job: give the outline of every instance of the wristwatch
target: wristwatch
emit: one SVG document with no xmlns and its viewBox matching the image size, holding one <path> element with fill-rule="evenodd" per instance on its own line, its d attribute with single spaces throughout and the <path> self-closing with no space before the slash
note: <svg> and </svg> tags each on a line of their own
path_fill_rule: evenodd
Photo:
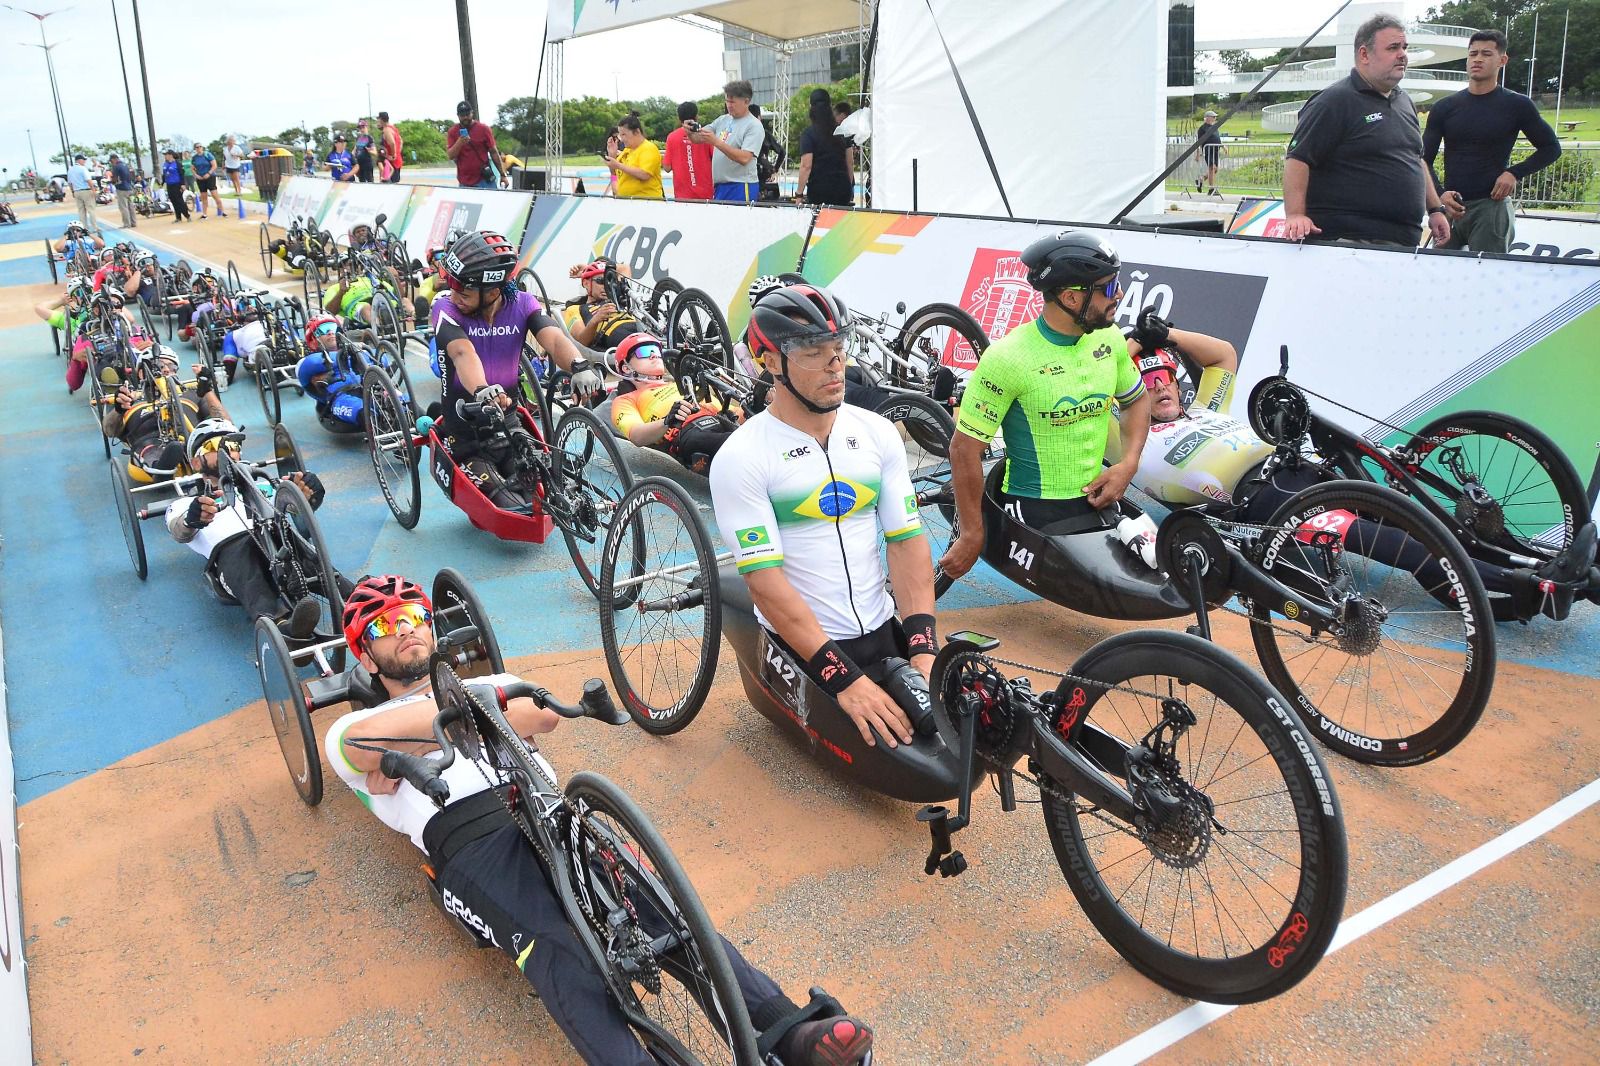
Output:
<svg viewBox="0 0 1600 1066">
<path fill-rule="evenodd" d="M 1427 213 L 1431 215 L 1433 213 L 1445 213 L 1445 209 L 1441 206 L 1429 207 Z"/>
</svg>

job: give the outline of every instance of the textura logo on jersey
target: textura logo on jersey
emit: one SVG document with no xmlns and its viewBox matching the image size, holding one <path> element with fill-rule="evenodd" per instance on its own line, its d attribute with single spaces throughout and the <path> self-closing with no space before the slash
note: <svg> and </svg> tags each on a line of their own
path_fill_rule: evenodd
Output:
<svg viewBox="0 0 1600 1066">
<path fill-rule="evenodd" d="M 1040 412 L 1041 416 L 1056 421 L 1072 421 L 1104 413 L 1109 407 L 1110 398 L 1108 394 L 1094 393 L 1081 399 L 1068 395 L 1061 396 L 1050 410 Z"/>
</svg>

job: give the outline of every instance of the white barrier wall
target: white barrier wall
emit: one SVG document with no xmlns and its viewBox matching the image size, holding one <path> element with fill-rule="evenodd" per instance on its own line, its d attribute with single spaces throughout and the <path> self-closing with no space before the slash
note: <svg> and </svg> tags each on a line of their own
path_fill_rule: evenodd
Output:
<svg viewBox="0 0 1600 1066">
<path fill-rule="evenodd" d="M 274 204 L 270 220 L 272 224 L 285 229 L 296 219 L 307 216 L 320 220 L 327 201 L 333 190 L 333 182 L 327 178 L 292 175 L 285 178 L 280 185 L 278 196 Z"/>
<path fill-rule="evenodd" d="M 386 226 L 393 232 L 400 232 L 404 224 L 414 187 L 400 184 L 337 182 L 333 186 L 324 203 L 319 221 L 322 228 L 332 233 L 340 244 L 346 243 L 349 230 L 359 223 L 373 225 L 378 214 L 386 215 Z"/>
<path fill-rule="evenodd" d="M 512 242 L 520 245 L 527 216 L 534 199 L 534 193 L 523 192 L 418 186 L 413 190 L 403 231 L 391 222 L 390 229 L 400 233 L 412 255 L 419 259 L 432 247 L 441 246 L 451 232 L 486 229 L 502 233 Z"/>
<path fill-rule="evenodd" d="M 3 669 L 0 665 L 0 1062 L 26 1063 L 32 1061 L 31 1033 L 23 955 L 23 935 L 21 917 L 14 768 L 9 738 Z M 0 646 L 0 663 L 3 663 L 3 646 Z"/>
</svg>

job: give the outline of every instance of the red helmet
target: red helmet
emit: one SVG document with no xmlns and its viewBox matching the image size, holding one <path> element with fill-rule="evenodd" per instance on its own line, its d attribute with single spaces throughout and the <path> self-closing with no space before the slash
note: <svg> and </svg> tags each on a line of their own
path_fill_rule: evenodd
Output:
<svg viewBox="0 0 1600 1066">
<path fill-rule="evenodd" d="M 754 356 L 785 353 L 789 349 L 838 338 L 849 328 L 848 310 L 842 301 L 826 289 L 808 284 L 797 284 L 767 291 L 760 296 L 753 307 L 744 339 Z"/>
<path fill-rule="evenodd" d="M 581 268 L 579 275 L 580 281 L 586 281 L 604 275 L 607 269 L 612 265 L 610 261 L 604 258 L 599 258 Z"/>
<path fill-rule="evenodd" d="M 309 352 L 317 349 L 315 338 L 319 329 L 324 325 L 331 324 L 338 328 L 339 324 L 338 319 L 330 315 L 322 314 L 310 319 L 305 327 L 304 336 L 304 345 Z"/>
<path fill-rule="evenodd" d="M 1175 352 L 1168 347 L 1144 351 L 1132 358 L 1141 377 L 1164 369 L 1175 383 L 1180 373 L 1180 364 Z"/>
<path fill-rule="evenodd" d="M 403 577 L 395 575 L 366 576 L 356 584 L 345 602 L 342 618 L 342 626 L 347 645 L 354 651 L 359 650 L 362 634 L 367 625 L 393 608 L 409 603 L 418 603 L 432 611 L 431 600 L 420 586 Z"/>
<path fill-rule="evenodd" d="M 631 357 L 654 358 L 661 355 L 661 341 L 650 333 L 638 332 L 626 336 L 617 347 L 615 355 L 617 366 L 622 367 Z"/>
</svg>

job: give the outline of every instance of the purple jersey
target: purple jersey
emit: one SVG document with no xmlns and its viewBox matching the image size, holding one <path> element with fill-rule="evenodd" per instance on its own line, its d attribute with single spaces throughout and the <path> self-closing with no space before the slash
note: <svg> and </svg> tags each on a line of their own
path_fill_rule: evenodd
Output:
<svg viewBox="0 0 1600 1066">
<path fill-rule="evenodd" d="M 503 300 L 492 321 L 458 312 L 449 292 L 437 295 L 430 308 L 430 319 L 446 368 L 447 387 L 459 385 L 454 369 L 449 363 L 447 347 L 450 342 L 464 338 L 470 341 L 483 366 L 487 382 L 500 385 L 509 391 L 516 387 L 520 358 L 526 341 L 546 325 L 559 325 L 544 313 L 536 297 L 529 293 L 518 290 L 515 295 Z"/>
</svg>

